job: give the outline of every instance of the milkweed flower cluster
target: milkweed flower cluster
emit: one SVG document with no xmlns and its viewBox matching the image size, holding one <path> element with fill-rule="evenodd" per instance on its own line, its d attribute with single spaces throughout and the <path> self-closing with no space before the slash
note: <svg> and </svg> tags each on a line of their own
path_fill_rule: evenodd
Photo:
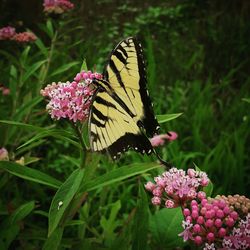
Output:
<svg viewBox="0 0 250 250">
<path fill-rule="evenodd" d="M 13 40 L 15 40 L 17 42 L 22 43 L 33 42 L 38 39 L 37 38 L 32 32 L 26 31 L 28 32 L 24 32 L 16 33 L 18 34 L 14 35 Z"/>
<path fill-rule="evenodd" d="M 44 5 L 44 12 L 49 13 L 61 14 L 65 12 L 69 11 L 74 8 L 74 4 L 72 3 L 68 0 L 44 0 L 43 7 Z"/>
<path fill-rule="evenodd" d="M 160 205 L 164 202 L 164 206 L 167 208 L 181 207 L 184 218 L 182 222 L 183 231 L 179 235 L 184 241 L 188 241 L 193 243 L 203 250 L 221 250 L 250 249 L 250 200 L 244 196 L 237 195 L 221 196 L 214 198 L 206 197 L 206 193 L 201 190 L 210 183 L 206 173 L 189 169 L 185 171 L 173 168 L 161 175 L 154 178 L 154 182 L 147 182 L 145 188 L 153 194 L 152 201 L 153 205 Z"/>
<path fill-rule="evenodd" d="M 245 218 L 240 220 L 237 227 L 234 227 L 230 235 L 224 237 L 222 244 L 222 248 L 218 248 L 221 250 L 225 250 L 230 249 L 232 250 L 237 249 L 249 249 L 250 247 L 250 214 L 249 212 Z"/>
<path fill-rule="evenodd" d="M 161 175 L 154 178 L 155 183 L 149 181 L 144 187 L 153 194 L 152 203 L 154 205 L 160 205 L 165 201 L 165 207 L 170 208 L 179 206 L 183 206 L 186 202 L 193 199 L 197 197 L 204 197 L 205 193 L 201 191 L 201 188 L 206 186 L 209 184 L 209 180 L 205 172 L 200 171 L 196 171 L 193 169 L 188 169 L 187 175 L 185 171 L 175 168 L 171 168 L 170 170 L 165 172 Z"/>
<path fill-rule="evenodd" d="M 15 28 L 10 26 L 7 26 L 0 29 L 0 40 L 10 40 L 14 38 L 12 37 L 14 37 L 16 33 Z"/>
<path fill-rule="evenodd" d="M 164 145 L 166 141 L 172 141 L 177 139 L 178 135 L 177 133 L 173 131 L 170 131 L 166 134 L 157 135 L 150 139 L 151 145 L 154 147 L 156 147 Z"/>
<path fill-rule="evenodd" d="M 0 29 L 0 40 L 12 40 L 17 42 L 22 43 L 32 42 L 36 40 L 37 38 L 33 33 L 28 31 L 26 32 L 22 32 L 16 33 L 16 31 L 14 27 L 8 26 L 6 27 L 2 27 L 4 28 Z"/>
<path fill-rule="evenodd" d="M 102 79 L 102 75 L 98 73 L 93 73 L 90 71 L 87 72 L 83 71 L 77 74 L 73 81 L 62 82 L 54 83 L 50 84 L 41 91 L 41 95 L 49 98 L 49 102 L 46 107 L 51 117 L 58 120 L 64 118 L 74 121 L 84 121 L 88 118 L 91 101 L 94 91 L 93 87 L 91 84 L 94 78 Z"/>
<path fill-rule="evenodd" d="M 183 213 L 185 218 L 183 222 L 183 226 L 184 230 L 179 236 L 183 237 L 184 241 L 191 240 L 197 245 L 205 247 L 202 249 L 208 249 L 213 246 L 214 247 L 221 243 L 224 238 L 229 235 L 229 233 L 236 224 L 239 218 L 238 213 L 230 208 L 223 199 L 213 199 L 209 200 L 205 198 L 201 199 L 198 198 L 191 201 L 190 205 L 183 209 Z"/>
<path fill-rule="evenodd" d="M 241 195 L 235 194 L 237 195 L 230 195 L 226 196 L 222 195 L 217 195 L 216 198 L 223 199 L 229 206 L 240 214 L 242 214 L 242 216 L 247 215 L 250 211 L 250 199 L 244 196 L 245 195 Z"/>
</svg>

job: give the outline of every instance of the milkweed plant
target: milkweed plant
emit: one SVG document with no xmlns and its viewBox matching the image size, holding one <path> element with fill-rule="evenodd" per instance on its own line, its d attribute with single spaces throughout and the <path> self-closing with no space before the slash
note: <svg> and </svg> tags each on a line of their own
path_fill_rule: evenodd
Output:
<svg viewBox="0 0 250 250">
<path fill-rule="evenodd" d="M 165 224 L 166 230 L 172 230 L 177 233 L 171 236 L 179 242 L 175 247 L 185 247 L 189 245 L 192 249 L 214 250 L 239 249 L 250 249 L 250 201 L 247 197 L 240 195 L 219 195 L 212 197 L 213 185 L 207 174 L 196 167 L 187 169 L 187 171 L 173 167 L 167 170 L 157 163 L 134 164 L 113 169 L 99 177 L 95 177 L 95 170 L 102 167 L 99 162 L 99 155 L 91 153 L 88 144 L 88 138 L 84 133 L 87 124 L 91 106 L 91 102 L 97 88 L 93 79 L 103 79 L 102 74 L 87 69 L 85 65 L 70 81 L 54 82 L 42 87 L 40 93 L 46 101 L 46 110 L 54 122 L 63 121 L 72 127 L 73 135 L 69 132 L 63 134 L 60 129 L 48 128 L 39 128 L 37 139 L 47 135 L 65 139 L 73 146 L 79 149 L 80 164 L 64 182 L 56 179 L 38 170 L 25 167 L 26 162 L 24 158 L 17 159 L 4 147 L 0 147 L 0 167 L 8 172 L 24 179 L 47 185 L 56 189 L 56 193 L 52 200 L 48 215 L 48 233 L 43 249 L 58 249 L 60 244 L 65 227 L 73 223 L 76 217 L 86 213 L 84 205 L 93 190 L 97 192 L 102 188 L 140 174 L 145 181 L 144 189 L 140 184 L 138 201 L 134 203 L 137 208 L 128 215 L 127 225 L 134 216 L 134 235 L 131 240 L 133 246 L 145 246 L 149 241 L 148 233 L 141 235 L 140 229 L 148 232 L 149 207 L 153 214 L 155 210 L 158 214 L 151 226 L 151 238 L 155 231 L 161 231 L 161 225 Z M 36 42 L 38 38 L 32 31 L 18 32 L 12 25 L 0 28 L 0 41 L 21 43 L 25 45 Z M 45 15 L 61 15 L 70 11 L 74 8 L 74 4 L 67 0 L 44 0 L 43 6 Z M 176 140 L 179 135 L 174 131 L 170 131 L 163 134 L 157 135 L 150 139 L 152 146 L 156 149 Z M 18 218 L 24 218 L 28 212 L 36 208 L 35 202 L 29 202 L 16 211 L 10 219 L 11 223 L 19 222 Z M 7 98 L 13 94 L 6 84 L 0 83 L 0 98 Z M 104 225 L 108 220 L 102 216 L 101 223 L 106 236 L 110 236 L 111 232 L 109 227 Z M 111 217 L 121 208 L 117 204 L 109 218 L 114 228 L 119 228 Z M 159 170 L 160 174 L 152 178 L 144 173 L 152 170 Z M 0 121 L 6 124 L 26 127 L 28 124 Z M 175 219 L 174 228 L 167 224 L 173 214 Z M 168 121 L 178 116 L 164 115 L 163 120 Z M 45 73 L 49 70 L 50 57 L 46 62 Z M 3 240 L 0 235 L 0 249 L 7 236 L 3 235 Z M 167 235 L 161 234 L 161 237 L 169 237 L 169 231 Z M 90 230 L 93 234 L 98 235 L 97 231 Z M 41 82 L 45 82 L 46 76 L 43 76 Z M 151 203 L 149 203 L 147 197 L 151 197 Z M 113 239 L 106 244 L 111 245 Z M 51 27 L 51 23 L 48 23 L 47 27 Z M 100 213 L 101 209 L 95 213 Z M 37 69 L 44 63 L 42 62 Z M 33 138 L 30 143 L 34 142 Z M 162 215 L 166 213 L 166 217 Z"/>
<path fill-rule="evenodd" d="M 184 231 L 177 235 L 183 238 L 184 243 L 188 241 L 204 250 L 227 249 L 248 249 L 250 246 L 250 200 L 244 196 L 237 195 L 233 196 L 219 196 L 214 198 L 208 197 L 203 190 L 210 185 L 212 185 L 206 173 L 198 170 L 190 169 L 186 171 L 174 167 L 169 170 L 154 178 L 154 181 L 148 181 L 145 185 L 145 189 L 153 195 L 151 201 L 154 206 L 162 206 L 166 209 L 170 209 L 180 207 L 182 211 L 183 217 L 182 226 Z M 86 71 L 83 70 L 75 76 L 74 81 L 63 83 L 52 83 L 40 91 L 42 95 L 49 98 L 49 102 L 46 108 L 53 119 L 67 119 L 74 123 L 86 121 L 88 117 L 92 97 L 94 93 L 93 78 L 101 79 L 102 75 L 96 72 Z M 175 140 L 178 135 L 172 131 L 164 135 L 158 135 L 150 139 L 153 147 L 161 146 L 165 143 L 164 139 L 170 141 Z"/>
</svg>

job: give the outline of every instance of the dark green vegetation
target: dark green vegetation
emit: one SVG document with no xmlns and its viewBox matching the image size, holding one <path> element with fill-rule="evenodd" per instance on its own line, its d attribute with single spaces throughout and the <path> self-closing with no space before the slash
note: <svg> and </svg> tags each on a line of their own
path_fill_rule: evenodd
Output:
<svg viewBox="0 0 250 250">
<path fill-rule="evenodd" d="M 178 212 L 169 211 L 167 215 L 162 209 L 159 213 L 149 203 L 150 197 L 146 195 L 142 187 L 146 180 L 160 172 L 159 168 L 145 172 L 156 167 L 155 157 L 144 157 L 132 152 L 126 153 L 116 165 L 106 157 L 96 157 L 85 166 L 85 172 L 78 169 L 79 161 L 78 143 L 66 121 L 53 122 L 45 111 L 45 103 L 39 93 L 40 89 L 53 81 L 64 81 L 71 80 L 79 70 L 85 57 L 89 69 L 96 69 L 101 72 L 108 54 L 116 43 L 123 38 L 136 34 L 141 39 L 148 65 L 148 88 L 153 100 L 156 114 L 184 113 L 181 117 L 162 125 L 161 133 L 172 130 L 179 134 L 178 140 L 160 149 L 159 154 L 179 168 L 187 169 L 195 164 L 208 174 L 214 184 L 214 194 L 246 194 L 250 190 L 249 167 L 249 98 L 250 94 L 249 59 L 250 50 L 249 41 L 250 18 L 249 17 L 250 5 L 248 1 L 166 1 L 154 1 L 154 5 L 149 1 L 140 2 L 106 1 L 76 3 L 75 10 L 64 16 L 48 18 L 40 12 L 39 7 L 30 13 L 30 19 L 25 15 L 17 17 L 25 21 L 25 27 L 31 27 L 39 39 L 33 44 L 21 46 L 8 41 L 0 41 L 0 81 L 12 90 L 9 96 L 0 96 L 0 119 L 12 122 L 1 122 L 0 147 L 4 147 L 9 151 L 11 160 L 18 160 L 23 156 L 26 167 L 11 163 L 0 162 L 0 178 L 1 196 L 0 209 L 0 249 L 42 249 L 55 249 L 60 244 L 60 249 L 146 249 L 145 245 L 152 249 L 170 249 L 181 244 L 181 240 L 177 235 L 181 229 L 175 224 Z M 11 6 L 4 2 L 1 7 L 5 11 L 2 20 L 6 26 L 10 22 L 16 23 L 17 19 L 10 12 Z M 50 237 L 47 241 L 48 227 L 48 215 L 50 215 Z M 59 200 L 52 200 L 60 185 Z M 64 199 L 63 205 L 58 209 L 60 198 Z"/>
</svg>

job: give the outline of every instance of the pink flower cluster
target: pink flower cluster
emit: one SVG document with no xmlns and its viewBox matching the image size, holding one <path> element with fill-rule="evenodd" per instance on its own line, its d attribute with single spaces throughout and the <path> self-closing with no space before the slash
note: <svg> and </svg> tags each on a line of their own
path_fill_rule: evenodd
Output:
<svg viewBox="0 0 250 250">
<path fill-rule="evenodd" d="M 155 183 L 149 181 L 144 187 L 153 194 L 152 203 L 154 205 L 161 205 L 163 200 L 165 203 L 165 207 L 170 208 L 179 206 L 183 206 L 186 202 L 191 200 L 197 197 L 203 198 L 205 197 L 205 193 L 199 190 L 203 187 L 208 186 L 209 180 L 205 172 L 200 171 L 196 171 L 193 169 L 188 169 L 187 175 L 185 171 L 175 168 L 171 168 L 170 170 L 165 172 L 161 175 L 154 178 Z"/>
<path fill-rule="evenodd" d="M 50 98 L 49 102 L 46 108 L 51 116 L 53 118 L 58 119 L 64 118 L 75 121 L 84 121 L 88 118 L 92 95 L 93 95 L 94 91 L 91 85 L 94 78 L 102 78 L 101 74 L 83 71 L 75 76 L 73 83 L 68 81 L 65 83 L 60 82 L 49 85 L 42 90 L 41 89 L 41 94 Z"/>
<path fill-rule="evenodd" d="M 7 27 L 3 27 L 1 30 L 0 28 L 0 40 L 9 40 L 13 39 L 13 38 L 16 33 L 15 28 L 10 26 L 6 26 Z"/>
<path fill-rule="evenodd" d="M 20 43 L 33 42 L 38 38 L 31 32 L 20 32 L 22 33 L 18 33 L 13 37 L 13 41 L 14 40 Z"/>
<path fill-rule="evenodd" d="M 176 132 L 170 131 L 166 134 L 157 135 L 150 139 L 151 145 L 154 147 L 156 147 L 164 145 L 166 141 L 172 141 L 177 139 L 178 135 Z"/>
<path fill-rule="evenodd" d="M 0 30 L 0 40 L 13 40 L 20 43 L 32 42 L 36 40 L 38 38 L 31 32 L 24 32 L 16 33 L 15 28 L 10 26 L 8 26 L 1 29 Z"/>
<path fill-rule="evenodd" d="M 233 229 L 229 236 L 225 236 L 222 243 L 223 248 L 220 248 L 220 250 L 225 250 L 230 249 L 234 250 L 235 249 L 250 249 L 250 214 L 249 212 L 245 219 L 240 220 L 238 226 L 233 228 Z"/>
<path fill-rule="evenodd" d="M 213 199 L 209 201 L 205 198 L 201 198 L 203 199 L 192 200 L 190 204 L 189 208 L 184 208 L 183 213 L 185 218 L 183 222 L 184 231 L 179 235 L 183 237 L 184 241 L 191 240 L 197 245 L 201 246 L 207 244 L 206 249 L 210 249 L 207 247 L 211 247 L 211 244 L 217 245 L 219 243 L 227 236 L 228 236 L 230 231 L 234 227 L 238 220 L 238 213 L 230 208 L 223 199 Z"/>
<path fill-rule="evenodd" d="M 44 5 L 44 12 L 50 13 L 61 14 L 67 11 L 69 11 L 74 8 L 74 4 L 72 3 L 68 0 L 44 0 L 43 7 Z"/>
</svg>

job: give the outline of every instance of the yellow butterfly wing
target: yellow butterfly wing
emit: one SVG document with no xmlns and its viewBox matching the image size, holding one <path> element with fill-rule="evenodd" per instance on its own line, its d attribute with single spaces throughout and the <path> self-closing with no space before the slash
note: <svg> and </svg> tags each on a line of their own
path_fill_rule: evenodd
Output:
<svg viewBox="0 0 250 250">
<path fill-rule="evenodd" d="M 91 119 L 88 121 L 90 122 L 89 127 L 90 138 L 91 148 L 94 151 L 105 152 L 109 153 L 115 160 L 123 152 L 129 149 L 133 149 L 139 152 L 144 153 L 150 154 L 152 150 L 152 146 L 146 136 L 142 134 L 140 129 L 134 121 L 133 119 L 119 103 L 107 92 L 102 90 L 98 90 L 95 95 L 90 114 Z"/>
<path fill-rule="evenodd" d="M 146 86 L 146 70 L 141 47 L 135 38 L 130 37 L 120 42 L 111 53 L 108 63 L 103 72 L 104 80 L 96 80 L 97 85 L 99 86 L 93 98 L 89 120 L 89 126 L 90 142 L 92 151 L 107 152 L 115 159 L 123 152 L 131 148 L 143 154 L 145 153 L 150 154 L 153 150 L 150 142 L 141 129 L 143 128 L 145 133 L 151 136 L 158 131 L 159 125 L 154 115 L 152 105 Z"/>
<path fill-rule="evenodd" d="M 147 83 L 145 63 L 143 58 L 143 54 L 141 46 L 135 38 L 130 37 L 120 42 L 112 52 L 103 74 L 105 79 L 110 85 L 122 101 L 126 104 L 129 109 L 134 115 L 134 120 L 139 126 L 144 128 L 149 136 L 153 136 L 159 129 L 159 125 L 154 115 L 151 101 L 146 87 Z"/>
</svg>

